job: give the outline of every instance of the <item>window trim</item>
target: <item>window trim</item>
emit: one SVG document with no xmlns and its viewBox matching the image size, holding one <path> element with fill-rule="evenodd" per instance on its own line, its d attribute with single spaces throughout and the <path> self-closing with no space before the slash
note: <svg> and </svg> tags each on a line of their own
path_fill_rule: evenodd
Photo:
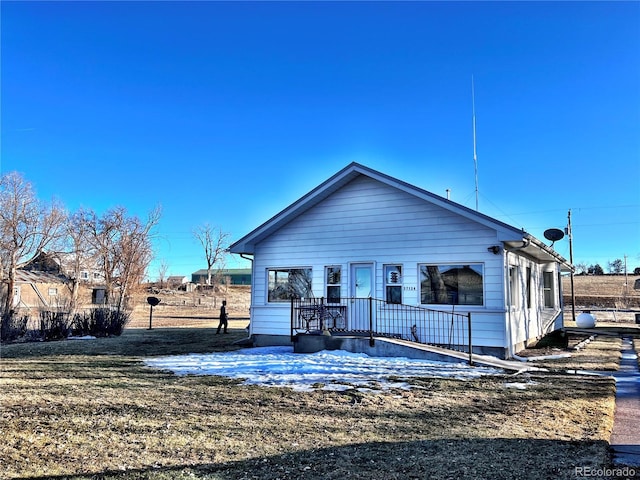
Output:
<svg viewBox="0 0 640 480">
<path fill-rule="evenodd" d="M 326 265 L 324 269 L 324 288 L 325 298 L 328 303 L 340 303 L 342 299 L 342 265 Z M 337 269 L 338 273 L 338 281 L 334 283 L 329 283 L 329 269 Z M 333 289 L 337 288 L 338 292 L 337 301 L 334 301 L 335 297 L 329 295 L 329 288 Z"/>
<path fill-rule="evenodd" d="M 418 264 L 418 279 L 419 299 L 420 305 L 436 305 L 442 307 L 447 306 L 471 308 L 476 307 L 485 307 L 486 303 L 485 292 L 486 294 L 485 276 L 485 262 L 433 262 L 431 263 L 423 262 Z M 423 303 L 422 279 L 423 277 L 422 268 L 427 266 L 444 267 L 463 267 L 468 266 L 474 271 L 472 267 L 481 267 L 481 272 L 479 273 L 481 277 L 481 303 Z"/>
<path fill-rule="evenodd" d="M 291 297 L 284 299 L 271 299 L 270 278 L 270 273 L 273 271 L 289 273 L 294 270 L 307 270 L 308 274 L 309 286 L 308 295 L 303 298 L 313 298 L 313 268 L 310 266 L 295 266 L 293 267 L 266 267 L 266 283 L 265 287 L 266 299 L 267 304 L 281 305 L 290 302 Z"/>
<path fill-rule="evenodd" d="M 556 308 L 556 293 L 555 282 L 554 280 L 555 276 L 553 271 L 542 271 L 542 293 L 543 308 L 548 309 L 552 309 Z M 551 305 L 547 304 L 547 295 L 549 296 L 550 304 Z M 551 280 L 550 281 L 550 285 L 547 285 L 547 279 Z"/>
<path fill-rule="evenodd" d="M 510 307 L 514 308 L 518 308 L 520 304 L 520 298 L 518 294 L 518 287 L 519 283 L 518 281 L 520 269 L 518 265 L 509 265 L 508 271 L 509 279 L 508 277 L 509 285 L 509 293 Z"/>
<path fill-rule="evenodd" d="M 403 264 L 399 263 L 387 263 L 382 265 L 384 293 L 384 299 L 387 304 L 401 305 L 404 299 L 403 294 L 404 274 L 403 272 L 404 268 Z M 400 277 L 398 283 L 389 283 L 387 276 L 387 267 L 393 267 L 397 268 Z M 389 300 L 388 288 L 398 289 L 400 293 L 400 302 Z"/>
</svg>

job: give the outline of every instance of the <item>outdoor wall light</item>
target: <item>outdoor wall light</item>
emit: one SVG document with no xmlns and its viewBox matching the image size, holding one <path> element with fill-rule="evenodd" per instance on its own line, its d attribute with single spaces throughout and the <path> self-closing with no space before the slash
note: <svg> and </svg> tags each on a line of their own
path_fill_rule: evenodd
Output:
<svg viewBox="0 0 640 480">
<path fill-rule="evenodd" d="M 488 247 L 488 251 L 489 251 L 494 254 L 499 254 L 501 250 L 501 247 L 497 245 L 492 246 Z"/>
</svg>

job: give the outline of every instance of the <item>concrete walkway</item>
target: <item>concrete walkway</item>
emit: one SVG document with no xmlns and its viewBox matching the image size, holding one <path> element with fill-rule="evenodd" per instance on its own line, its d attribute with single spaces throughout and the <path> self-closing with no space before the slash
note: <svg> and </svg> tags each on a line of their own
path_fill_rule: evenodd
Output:
<svg viewBox="0 0 640 480">
<path fill-rule="evenodd" d="M 630 466 L 640 466 L 640 372 L 638 368 L 637 357 L 632 346 L 631 338 L 623 338 L 622 357 L 619 370 L 614 376 L 616 383 L 616 402 L 614 418 L 614 425 L 610 442 L 614 464 Z"/>
</svg>

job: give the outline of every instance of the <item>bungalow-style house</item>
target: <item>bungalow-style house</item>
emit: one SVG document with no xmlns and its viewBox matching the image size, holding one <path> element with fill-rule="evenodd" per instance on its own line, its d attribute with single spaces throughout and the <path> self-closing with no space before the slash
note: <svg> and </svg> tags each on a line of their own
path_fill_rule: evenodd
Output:
<svg viewBox="0 0 640 480">
<path fill-rule="evenodd" d="M 391 325 L 391 312 L 432 310 L 469 317 L 471 351 L 507 358 L 515 354 L 528 343 L 562 326 L 563 315 L 560 273 L 571 270 L 571 265 L 551 248 L 524 231 L 427 191 L 359 164 L 352 163 L 266 222 L 231 245 L 231 253 L 253 256 L 250 334 L 255 345 L 289 344 L 294 338 L 293 323 L 303 312 L 301 303 L 294 304 L 292 299 L 313 299 L 313 304 L 332 307 L 333 323 L 328 326 L 337 332 L 361 332 L 377 321 L 377 330 L 392 329 L 386 333 L 410 338 L 409 328 L 414 339 L 429 343 L 426 325 Z M 357 299 L 370 298 L 381 306 L 364 320 L 351 310 Z"/>
</svg>

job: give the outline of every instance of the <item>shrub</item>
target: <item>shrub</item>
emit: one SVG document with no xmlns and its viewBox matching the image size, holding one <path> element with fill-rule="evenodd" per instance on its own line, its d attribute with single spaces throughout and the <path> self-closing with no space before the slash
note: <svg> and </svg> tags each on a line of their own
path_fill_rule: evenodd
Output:
<svg viewBox="0 0 640 480">
<path fill-rule="evenodd" d="M 90 335 L 98 337 L 113 336 L 118 336 L 122 334 L 125 326 L 130 321 L 130 314 L 126 311 L 110 308 L 96 308 L 81 314 L 76 314 L 73 319 L 72 330 L 74 335 Z"/>
<path fill-rule="evenodd" d="M 11 311 L 0 315 L 0 343 L 5 343 L 14 341 L 24 336 L 27 331 L 27 325 L 29 317 L 26 315 L 19 315 L 15 312 Z"/>
<path fill-rule="evenodd" d="M 71 320 L 68 313 L 61 311 L 40 311 L 40 332 L 41 336 L 45 341 L 54 340 L 65 339 L 70 336 L 72 331 L 71 326 L 72 321 Z"/>
</svg>

